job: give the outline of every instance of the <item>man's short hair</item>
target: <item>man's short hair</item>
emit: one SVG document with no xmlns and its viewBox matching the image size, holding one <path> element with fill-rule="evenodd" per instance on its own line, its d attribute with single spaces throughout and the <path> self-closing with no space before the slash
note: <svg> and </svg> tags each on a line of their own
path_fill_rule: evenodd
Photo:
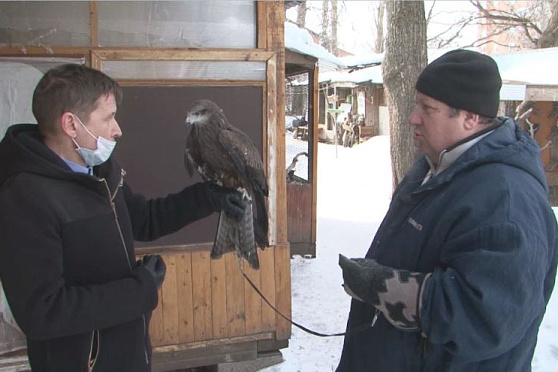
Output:
<svg viewBox="0 0 558 372">
<path fill-rule="evenodd" d="M 490 125 L 494 124 L 496 119 L 494 118 L 479 115 L 479 123 L 485 125 Z M 449 117 L 452 118 L 458 116 L 462 110 L 449 106 L 450 110 Z"/>
<path fill-rule="evenodd" d="M 87 121 L 91 112 L 96 109 L 98 99 L 103 96 L 113 94 L 118 105 L 121 101 L 122 91 L 119 85 L 111 78 L 102 72 L 85 66 L 74 64 L 65 64 L 49 70 L 39 82 L 34 91 L 32 105 L 32 109 L 39 126 L 39 130 L 43 135 L 56 133 L 58 119 L 66 112 L 71 112 L 79 116 L 80 120 Z"/>
</svg>

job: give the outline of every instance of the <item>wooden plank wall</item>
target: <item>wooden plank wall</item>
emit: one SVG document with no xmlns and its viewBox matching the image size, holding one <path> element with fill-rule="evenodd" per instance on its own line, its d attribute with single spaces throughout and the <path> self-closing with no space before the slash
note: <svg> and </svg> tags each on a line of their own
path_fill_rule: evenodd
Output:
<svg viewBox="0 0 558 372">
<path fill-rule="evenodd" d="M 151 339 L 154 347 L 181 344 L 216 339 L 231 338 L 273 331 L 275 327 L 275 313 L 261 298 L 240 273 L 238 258 L 233 254 L 227 254 L 216 260 L 211 260 L 209 251 L 171 251 L 161 253 L 167 265 L 166 279 L 159 293 L 159 305 L 153 313 L 150 326 Z M 244 263 L 243 270 L 269 301 L 275 305 L 274 248 L 258 251 L 261 265 L 260 270 L 254 270 Z"/>
<path fill-rule="evenodd" d="M 289 243 L 306 243 L 310 244 L 316 241 L 312 239 L 312 203 L 313 199 L 312 197 L 313 189 L 312 184 L 305 184 L 295 182 L 287 183 L 287 209 L 289 212 L 288 221 Z"/>
<path fill-rule="evenodd" d="M 544 101 L 534 102 L 533 112 L 528 117 L 529 121 L 534 124 L 538 124 L 538 130 L 537 130 L 534 138 L 541 148 L 541 156 L 544 167 L 547 167 L 550 161 L 551 155 L 551 145 L 548 143 L 551 136 L 552 129 L 556 126 L 556 118 L 554 113 L 553 115 L 553 102 Z M 519 124 L 524 125 L 524 129 L 528 129 L 523 121 L 522 122 Z M 555 142 L 553 146 L 557 146 Z"/>
</svg>

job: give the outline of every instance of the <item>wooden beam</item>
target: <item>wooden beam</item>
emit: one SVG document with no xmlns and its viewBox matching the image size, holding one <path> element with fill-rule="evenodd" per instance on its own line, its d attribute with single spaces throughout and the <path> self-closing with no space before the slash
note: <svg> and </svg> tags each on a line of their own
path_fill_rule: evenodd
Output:
<svg viewBox="0 0 558 372">
<path fill-rule="evenodd" d="M 99 57 L 100 56 L 93 51 L 92 51 L 90 56 L 91 66 L 89 67 L 96 69 L 100 71 L 102 71 L 102 59 Z"/>
<path fill-rule="evenodd" d="M 266 2 L 262 1 L 258 1 L 257 4 L 257 48 L 262 49 L 267 49 L 267 9 Z"/>
<path fill-rule="evenodd" d="M 525 99 L 533 101 L 558 101 L 558 86 L 526 86 L 526 95 Z"/>
<path fill-rule="evenodd" d="M 286 49 L 285 63 L 289 65 L 289 64 L 293 64 L 297 65 L 302 66 L 307 70 L 314 70 L 317 64 L 317 59 L 313 57 L 303 55 Z"/>
<path fill-rule="evenodd" d="M 276 120 L 275 130 L 277 147 L 274 155 L 276 159 L 275 165 L 277 210 L 276 214 L 277 218 L 277 247 L 275 247 L 275 269 L 276 303 L 278 311 L 286 316 L 291 317 L 291 286 L 290 263 L 290 251 L 287 241 L 287 219 L 286 196 L 285 157 L 285 65 L 284 32 L 284 21 L 285 13 L 283 1 L 270 1 L 265 3 L 267 18 L 267 48 L 276 53 L 276 109 L 274 113 L 268 113 L 275 116 Z M 291 324 L 277 314 L 276 319 L 276 336 L 278 340 L 285 340 L 291 337 Z M 286 243 L 286 247 L 279 246 L 282 243 Z"/>
<path fill-rule="evenodd" d="M 90 45 L 93 49 L 94 48 L 98 47 L 99 43 L 98 42 L 98 5 L 97 1 L 90 1 Z"/>
<path fill-rule="evenodd" d="M 264 160 L 267 165 L 267 175 L 269 182 L 268 213 L 270 221 L 268 234 L 270 246 L 280 241 L 277 232 L 279 229 L 281 209 L 278 206 L 281 200 L 279 191 L 280 183 L 280 178 L 284 179 L 284 173 L 282 173 L 279 167 L 283 162 L 276 160 L 281 158 L 280 153 L 284 151 L 284 142 L 282 145 L 278 143 L 279 137 L 277 129 L 278 122 L 277 93 L 278 87 L 284 84 L 277 84 L 276 57 L 269 59 L 267 65 L 267 83 L 266 98 L 267 106 L 266 111 L 267 124 L 266 129 L 267 137 L 265 140 L 266 146 L 266 156 Z"/>
<path fill-rule="evenodd" d="M 312 165 L 312 174 L 311 178 L 312 186 L 312 206 L 311 229 L 311 242 L 315 244 L 317 237 L 317 183 L 318 179 L 317 175 L 318 165 L 317 161 L 318 157 L 318 138 L 319 134 L 318 121 L 318 96 L 319 98 L 318 90 L 319 80 L 318 76 L 319 72 L 319 68 L 317 65 L 314 70 L 309 73 L 309 80 L 312 84 L 307 89 L 311 89 L 312 95 L 311 109 L 312 125 L 312 153 L 311 157 Z"/>
<path fill-rule="evenodd" d="M 177 80 L 173 79 L 157 80 L 132 80 L 127 79 L 123 80 L 118 80 L 119 85 L 124 86 L 165 86 L 167 85 L 174 86 L 239 86 L 243 87 L 250 86 L 256 86 L 264 88 L 266 84 L 262 81 L 256 81 L 240 80 L 236 81 L 222 80 Z"/>
<path fill-rule="evenodd" d="M 49 47 L 47 50 L 45 47 L 29 46 L 23 46 L 19 47 L 0 47 L 0 56 L 7 56 L 12 57 L 16 56 L 23 57 L 59 57 L 82 58 L 89 55 L 90 49 L 89 47 Z"/>
<path fill-rule="evenodd" d="M 178 48 L 96 48 L 92 51 L 97 54 L 101 60 L 122 61 L 159 60 L 176 61 L 266 61 L 274 55 L 274 52 L 260 51 L 252 49 L 220 49 Z"/>
<path fill-rule="evenodd" d="M 158 372 L 184 370 L 182 369 L 220 364 L 221 363 L 234 362 L 248 360 L 253 360 L 257 358 L 257 341 L 251 341 L 247 342 L 239 342 L 217 346 L 208 346 L 204 348 L 188 349 L 177 351 L 170 353 L 153 353 L 153 371 Z"/>
</svg>

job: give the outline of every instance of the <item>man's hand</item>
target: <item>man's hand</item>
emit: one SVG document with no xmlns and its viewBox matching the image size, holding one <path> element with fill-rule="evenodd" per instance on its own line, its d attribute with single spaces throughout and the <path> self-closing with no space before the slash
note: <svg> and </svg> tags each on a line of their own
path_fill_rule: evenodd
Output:
<svg viewBox="0 0 558 372">
<path fill-rule="evenodd" d="M 211 183 L 208 187 L 207 191 L 210 202 L 216 211 L 224 211 L 228 216 L 239 220 L 242 217 L 247 206 L 247 202 L 244 201 L 241 194 L 236 190 L 232 188 L 218 186 L 218 185 Z"/>
<path fill-rule="evenodd" d="M 154 279 L 157 289 L 160 289 L 164 280 L 166 273 L 166 266 L 161 256 L 159 255 L 145 255 L 142 260 L 142 265 L 150 272 Z"/>
<path fill-rule="evenodd" d="M 412 272 L 405 270 L 398 270 L 378 264 L 375 260 L 363 258 L 350 259 L 340 254 L 339 261 L 343 274 L 345 291 L 354 298 L 372 305 L 382 312 L 388 321 L 398 328 L 409 329 L 414 329 L 418 328 L 420 309 L 419 297 L 425 282 L 430 274 Z"/>
</svg>

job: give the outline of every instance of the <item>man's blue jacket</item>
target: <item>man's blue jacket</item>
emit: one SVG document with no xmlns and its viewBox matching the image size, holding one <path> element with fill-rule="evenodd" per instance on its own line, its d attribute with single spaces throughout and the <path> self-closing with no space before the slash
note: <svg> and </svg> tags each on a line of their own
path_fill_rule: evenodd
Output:
<svg viewBox="0 0 558 372">
<path fill-rule="evenodd" d="M 424 157 L 418 160 L 396 190 L 388 212 L 378 231 L 366 256 L 390 267 L 418 272 L 433 273 L 427 281 L 420 299 L 420 331 L 404 331 L 394 327 L 381 314 L 372 328 L 346 336 L 338 372 L 392 371 L 396 372 L 415 371 L 530 371 L 538 330 L 554 285 L 556 270 L 556 219 L 548 201 L 548 188 L 540 157 L 540 147 L 510 119 L 500 118 L 504 123 L 466 151 L 445 171 L 422 184 L 429 167 Z M 353 299 L 347 327 L 349 330 L 371 322 L 376 311 L 371 305 Z"/>
</svg>

